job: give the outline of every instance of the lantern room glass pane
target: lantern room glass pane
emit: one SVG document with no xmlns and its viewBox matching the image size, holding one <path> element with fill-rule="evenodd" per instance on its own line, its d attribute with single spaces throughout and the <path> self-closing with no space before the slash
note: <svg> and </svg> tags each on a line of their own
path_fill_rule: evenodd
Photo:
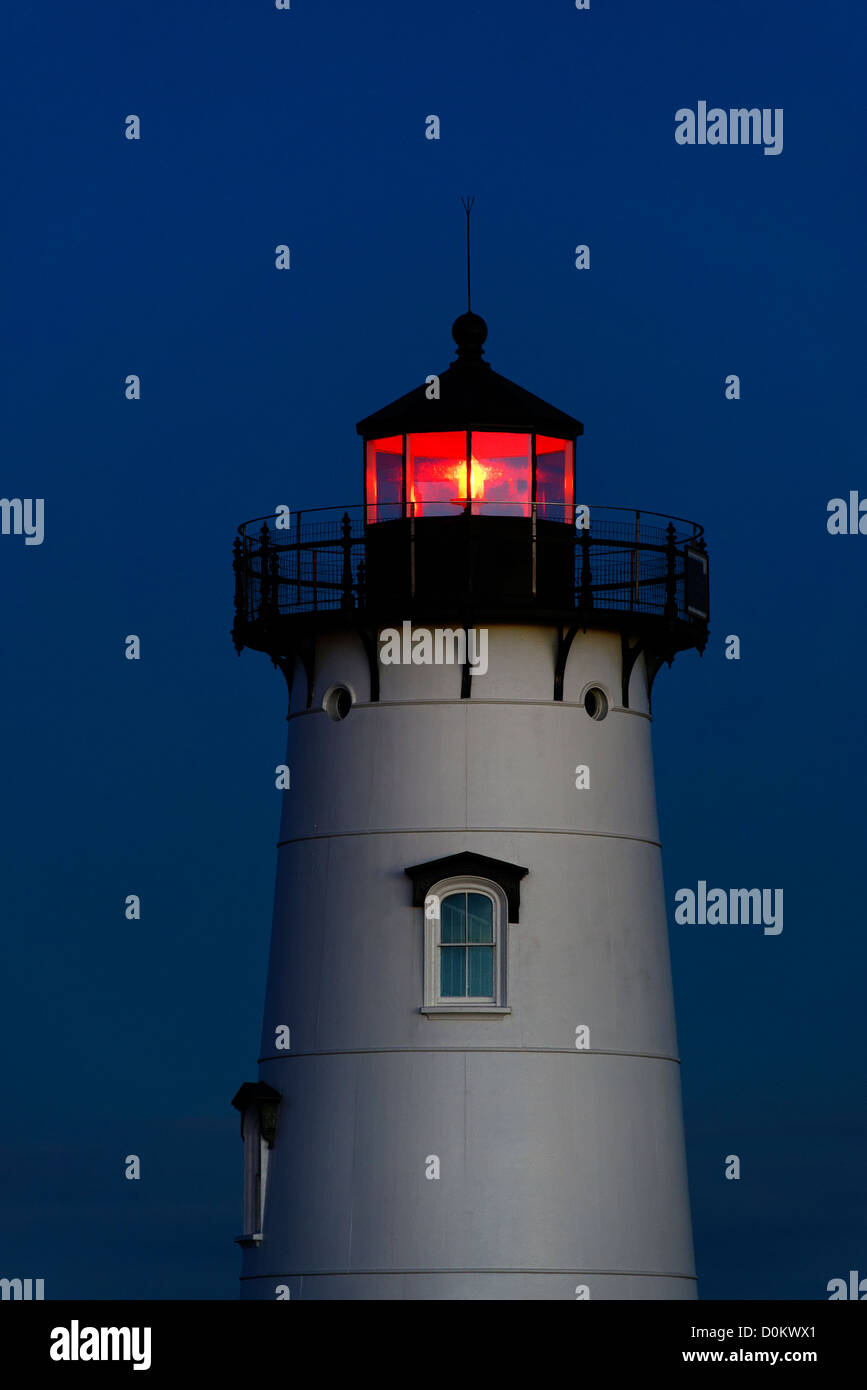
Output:
<svg viewBox="0 0 867 1390">
<path fill-rule="evenodd" d="M 471 438 L 471 494 L 474 513 L 492 516 L 530 516 L 531 486 L 531 438 L 529 434 L 482 432 L 473 432 Z M 464 487 L 462 495 L 467 495 Z"/>
<path fill-rule="evenodd" d="M 463 431 L 411 434 L 407 438 L 407 515 L 414 511 L 415 517 L 454 516 L 458 510 L 458 499 L 464 498 L 466 493 L 466 435 Z"/>
<path fill-rule="evenodd" d="M 403 441 L 402 435 L 367 442 L 366 477 L 366 500 L 367 504 L 366 519 L 369 523 L 401 517 Z"/>
<path fill-rule="evenodd" d="M 536 496 L 538 517 L 556 521 L 573 522 L 573 441 L 541 436 L 536 437 Z"/>
</svg>

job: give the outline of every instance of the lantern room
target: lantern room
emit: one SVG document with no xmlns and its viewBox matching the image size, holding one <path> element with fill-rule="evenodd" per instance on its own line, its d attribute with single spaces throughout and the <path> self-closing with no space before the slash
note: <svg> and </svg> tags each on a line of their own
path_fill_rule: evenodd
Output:
<svg viewBox="0 0 867 1390">
<path fill-rule="evenodd" d="M 365 499 L 367 520 L 372 523 L 409 516 L 422 517 L 454 515 L 456 509 L 489 515 L 530 517 L 535 502 L 537 517 L 572 523 L 574 503 L 574 440 L 527 432 L 483 430 L 456 430 L 436 432 L 424 431 L 365 441 Z"/>
<path fill-rule="evenodd" d="M 492 517 L 521 517 L 573 524 L 575 496 L 575 438 L 584 431 L 580 422 L 496 373 L 482 357 L 488 327 L 478 315 L 468 312 L 457 319 L 452 330 L 458 358 L 447 370 L 358 424 L 364 443 L 364 500 L 367 525 L 405 518 L 425 519 L 466 514 Z"/>
<path fill-rule="evenodd" d="M 451 327 L 458 352 L 449 367 L 357 424 L 363 451 L 364 505 L 293 513 L 288 529 L 268 515 L 244 524 L 235 543 L 236 617 L 233 633 L 237 649 L 252 645 L 282 662 L 289 650 L 312 662 L 310 643 L 318 631 L 347 624 L 360 632 L 371 666 L 371 691 L 379 691 L 374 631 L 397 621 L 471 626 L 480 621 L 551 623 L 574 634 L 580 624 L 637 634 L 667 661 L 677 649 L 704 645 L 708 633 L 707 559 L 701 527 L 683 520 L 601 507 L 590 508 L 576 492 L 576 443 L 584 428 L 580 421 L 493 371 L 484 359 L 485 320 L 468 310 Z"/>
</svg>

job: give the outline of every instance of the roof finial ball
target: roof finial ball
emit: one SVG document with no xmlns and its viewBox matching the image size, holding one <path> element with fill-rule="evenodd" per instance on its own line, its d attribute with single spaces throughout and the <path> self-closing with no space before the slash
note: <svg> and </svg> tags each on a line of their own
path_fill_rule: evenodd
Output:
<svg viewBox="0 0 867 1390">
<path fill-rule="evenodd" d="M 483 355 L 483 345 L 487 337 L 488 329 L 484 318 L 468 310 L 457 318 L 452 327 L 452 335 L 457 345 L 457 358 L 463 362 L 476 361 L 481 362 Z"/>
</svg>

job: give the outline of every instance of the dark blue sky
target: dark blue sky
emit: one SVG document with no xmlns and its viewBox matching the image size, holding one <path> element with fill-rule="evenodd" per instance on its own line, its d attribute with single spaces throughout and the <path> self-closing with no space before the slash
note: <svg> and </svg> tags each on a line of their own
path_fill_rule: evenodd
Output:
<svg viewBox="0 0 867 1390">
<path fill-rule="evenodd" d="M 361 501 L 360 447 L 353 424 L 451 361 L 450 322 L 463 309 L 463 193 L 475 193 L 473 306 L 488 319 L 487 358 L 497 370 L 585 421 L 578 463 L 582 499 L 696 517 L 705 524 L 711 557 L 712 635 L 704 658 L 684 654 L 655 684 L 655 745 L 700 1292 L 705 1298 L 825 1298 L 827 1280 L 867 1266 L 864 1182 L 864 583 L 867 537 L 827 535 L 827 500 L 867 486 L 862 437 L 864 358 L 863 5 L 785 0 L 603 4 L 440 1 L 436 6 L 297 0 L 283 13 L 266 0 L 71 5 L 52 0 L 4 14 L 4 495 L 45 498 L 45 543 L 0 536 L 3 625 L 2 1037 L 4 1058 L 0 1276 L 44 1277 L 47 1297 L 237 1297 L 242 1154 L 231 1096 L 256 1070 L 279 811 L 272 770 L 283 754 L 285 687 L 264 656 L 233 654 L 231 544 L 237 522 L 270 510 Z M 674 925 L 673 892 L 702 878 L 712 885 L 783 887 L 784 932 Z M 784 108 L 784 152 L 676 145 L 673 113 L 698 104 Z M 125 1181 L 123 1158 L 141 1154 L 143 1180 Z M 127 633 L 142 636 L 142 661 L 123 659 Z M 141 894 L 142 921 L 124 920 L 126 894 Z M 142 376 L 142 401 L 124 400 L 126 374 Z M 274 270 L 275 245 L 291 246 L 292 271 Z M 574 270 L 576 244 L 591 245 L 591 271 Z M 741 376 L 742 400 L 724 400 L 726 374 Z M 741 636 L 742 660 L 724 660 L 726 634 Z M 741 1155 L 742 1180 L 723 1179 L 728 1153 Z M 142 118 L 140 142 L 123 138 L 128 113 Z M 441 140 L 424 139 L 427 114 L 440 115 Z"/>
</svg>

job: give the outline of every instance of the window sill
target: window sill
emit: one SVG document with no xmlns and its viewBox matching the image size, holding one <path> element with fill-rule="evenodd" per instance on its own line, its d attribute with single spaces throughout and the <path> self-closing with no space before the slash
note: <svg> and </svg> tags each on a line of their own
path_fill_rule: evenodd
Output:
<svg viewBox="0 0 867 1390">
<path fill-rule="evenodd" d="M 422 1007 L 419 1012 L 429 1017 L 474 1018 L 507 1016 L 511 1014 L 511 1008 L 492 1005 L 467 1004 L 463 1005 L 442 1004 Z"/>
</svg>

